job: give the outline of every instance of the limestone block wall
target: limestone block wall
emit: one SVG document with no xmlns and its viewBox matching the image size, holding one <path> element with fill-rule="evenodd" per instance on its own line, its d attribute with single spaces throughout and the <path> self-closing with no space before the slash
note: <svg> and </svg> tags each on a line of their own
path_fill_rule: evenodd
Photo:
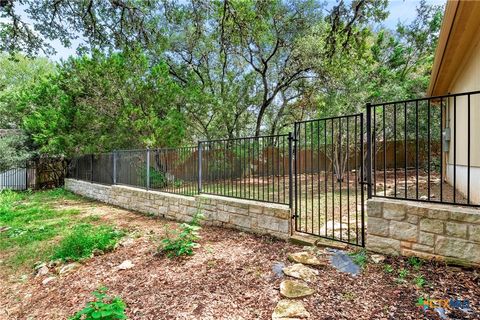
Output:
<svg viewBox="0 0 480 320">
<path fill-rule="evenodd" d="M 284 205 L 232 198 L 203 194 L 197 195 L 193 197 L 153 191 L 147 191 L 143 189 L 118 185 L 109 186 L 71 179 L 65 179 L 65 188 L 77 194 L 127 209 L 179 221 L 190 221 L 195 213 L 200 210 L 204 215 L 206 224 L 226 227 L 259 234 L 268 234 L 286 240 L 290 234 L 291 216 L 289 207 Z"/>
<path fill-rule="evenodd" d="M 390 254 L 412 255 L 427 259 L 434 258 L 457 264 L 469 264 L 480 265 L 480 210 L 473 208 L 427 203 L 421 202 L 375 198 L 367 201 L 368 228 L 367 249 L 381 253 Z"/>
</svg>

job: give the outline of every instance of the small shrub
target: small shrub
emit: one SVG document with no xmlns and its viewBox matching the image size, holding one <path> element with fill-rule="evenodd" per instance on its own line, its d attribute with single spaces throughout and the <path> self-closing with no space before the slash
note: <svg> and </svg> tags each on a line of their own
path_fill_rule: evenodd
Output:
<svg viewBox="0 0 480 320">
<path fill-rule="evenodd" d="M 362 268 L 364 268 L 367 263 L 367 255 L 365 250 L 363 249 L 351 254 L 350 255 L 355 263 Z"/>
<path fill-rule="evenodd" d="M 385 264 L 384 267 L 384 271 L 387 273 L 392 273 L 394 272 L 394 268 L 389 264 Z"/>
<path fill-rule="evenodd" d="M 95 227 L 90 224 L 83 224 L 76 226 L 70 234 L 66 236 L 54 250 L 53 259 L 60 259 L 64 261 L 76 261 L 90 257 L 94 250 L 99 250 L 106 252 L 113 250 L 118 240 L 123 236 L 122 232 L 115 229 L 110 226 L 101 226 Z"/>
<path fill-rule="evenodd" d="M 182 223 L 180 227 L 180 231 L 174 231 L 175 234 L 172 238 L 169 234 L 168 229 L 166 238 L 162 240 L 161 245 L 159 248 L 158 253 L 166 253 L 167 257 L 171 258 L 176 257 L 193 255 L 193 249 L 199 245 L 195 242 L 200 239 L 199 232 L 201 228 L 199 224 L 203 216 L 201 213 L 196 213 L 190 223 Z"/>
<path fill-rule="evenodd" d="M 423 262 L 420 258 L 413 256 L 412 256 L 408 258 L 408 262 L 410 266 L 412 266 L 415 270 L 419 270 L 423 263 Z"/>
<path fill-rule="evenodd" d="M 403 268 L 398 271 L 398 275 L 397 282 L 401 283 L 405 282 L 405 278 L 408 276 L 409 272 L 407 269 L 406 269 Z"/>
<path fill-rule="evenodd" d="M 423 276 L 424 275 L 420 275 L 416 277 L 415 277 L 414 281 L 415 285 L 419 288 L 422 288 L 425 284 L 426 282 Z"/>
<path fill-rule="evenodd" d="M 88 302 L 86 306 L 81 310 L 76 313 L 70 320 L 89 320 L 93 319 L 116 320 L 127 319 L 125 313 L 126 305 L 121 298 L 117 297 L 111 297 L 107 295 L 107 288 L 104 287 L 92 293 L 95 298 L 94 301 Z"/>
</svg>

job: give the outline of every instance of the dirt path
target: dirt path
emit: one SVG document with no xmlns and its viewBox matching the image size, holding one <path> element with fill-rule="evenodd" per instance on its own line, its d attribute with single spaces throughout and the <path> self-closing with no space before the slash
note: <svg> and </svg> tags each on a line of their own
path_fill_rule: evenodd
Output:
<svg viewBox="0 0 480 320">
<path fill-rule="evenodd" d="M 0 279 L 0 319 L 65 319 L 84 306 L 91 298 L 91 292 L 103 285 L 109 288 L 111 293 L 122 297 L 128 306 L 129 319 L 271 319 L 271 314 L 280 297 L 278 290 L 281 279 L 275 277 L 271 267 L 278 262 L 285 262 L 288 253 L 303 249 L 283 242 L 230 230 L 208 227 L 202 229 L 201 246 L 193 257 L 183 260 L 173 260 L 152 255 L 166 226 L 173 227 L 176 223 L 149 217 L 94 202 L 80 201 L 66 201 L 57 205 L 80 208 L 84 214 L 97 215 L 101 221 L 113 223 L 129 231 L 133 236 L 133 243 L 120 247 L 113 252 L 90 259 L 74 272 L 57 278 L 43 286 L 42 281 L 48 276 L 36 277 L 30 276 L 22 282 L 19 275 L 8 275 L 4 270 Z M 416 289 L 409 277 L 404 284 L 396 283 L 394 275 L 385 272 L 383 265 L 370 263 L 359 277 L 355 278 L 339 272 L 332 267 L 321 267 L 318 279 L 314 285 L 317 293 L 302 300 L 313 319 L 419 319 L 423 318 L 440 319 L 434 313 L 425 314 L 416 304 L 420 296 L 439 298 L 456 297 L 469 300 L 474 313 L 470 315 L 459 313 L 465 319 L 480 319 L 480 278 L 477 272 L 428 263 L 420 267 L 428 285 L 422 289 Z M 387 262 L 396 269 L 409 268 L 405 260 L 387 258 Z M 114 268 L 129 258 L 135 265 L 132 269 L 119 271 Z"/>
</svg>

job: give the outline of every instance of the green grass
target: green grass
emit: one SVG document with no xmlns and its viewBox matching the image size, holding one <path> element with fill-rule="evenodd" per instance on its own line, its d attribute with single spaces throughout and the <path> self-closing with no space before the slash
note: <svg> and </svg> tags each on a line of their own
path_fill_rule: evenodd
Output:
<svg viewBox="0 0 480 320">
<path fill-rule="evenodd" d="M 74 227 L 72 231 L 62 239 L 58 246 L 54 249 L 53 259 L 60 259 L 64 261 L 78 261 L 89 257 L 95 250 L 99 250 L 106 252 L 113 250 L 118 240 L 123 236 L 122 232 L 117 230 L 110 226 L 100 225 L 102 226 L 93 226 L 90 224 L 81 224 Z"/>
<path fill-rule="evenodd" d="M 81 212 L 79 209 L 63 209 L 54 206 L 66 200 L 80 201 L 81 198 L 61 188 L 60 188 L 46 191 L 30 192 L 16 192 L 7 190 L 0 192 L 0 227 L 9 227 L 7 231 L 0 232 L 0 253 L 4 264 L 9 268 L 15 271 L 21 268 L 30 268 L 38 261 L 47 261 L 57 255 L 59 243 L 63 243 L 71 235 L 78 231 L 78 226 L 87 223 L 93 223 L 99 218 L 94 216 L 79 216 Z M 87 229 L 91 232 L 100 232 L 109 233 L 107 229 L 98 230 L 91 225 Z M 96 239 L 102 247 L 106 241 Z M 83 251 L 82 256 L 86 254 Z M 72 259 L 77 258 L 75 255 Z"/>
</svg>

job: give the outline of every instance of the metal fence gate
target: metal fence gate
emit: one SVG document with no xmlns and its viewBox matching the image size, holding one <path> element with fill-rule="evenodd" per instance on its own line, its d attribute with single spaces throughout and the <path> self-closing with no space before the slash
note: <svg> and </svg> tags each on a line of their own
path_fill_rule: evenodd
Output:
<svg viewBox="0 0 480 320">
<path fill-rule="evenodd" d="M 293 183 L 294 202 L 292 206 L 294 218 L 295 231 L 364 247 L 365 234 L 364 211 L 364 137 L 363 114 L 350 115 L 297 122 L 294 127 Z"/>
</svg>

